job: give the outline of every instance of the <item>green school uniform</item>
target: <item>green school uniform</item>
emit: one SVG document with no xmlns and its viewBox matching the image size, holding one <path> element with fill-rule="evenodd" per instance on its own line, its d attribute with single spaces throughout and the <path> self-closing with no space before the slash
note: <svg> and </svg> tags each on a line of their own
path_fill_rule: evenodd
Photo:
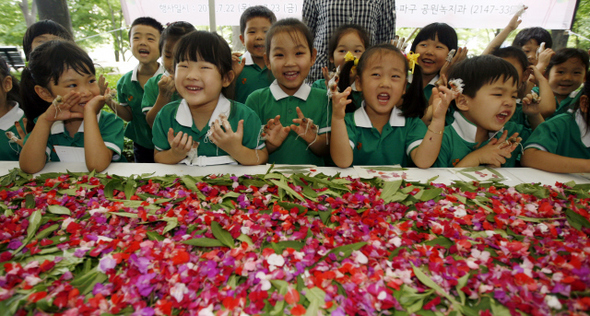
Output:
<svg viewBox="0 0 590 316">
<path fill-rule="evenodd" d="M 293 96 L 287 95 L 279 86 L 276 79 L 270 87 L 253 92 L 246 101 L 246 105 L 253 109 L 258 115 L 265 125 L 269 120 L 279 115 L 282 126 L 289 126 L 293 123 L 293 119 L 299 118 L 295 109 L 299 107 L 306 118 L 311 118 L 319 128 L 318 134 L 323 134 L 330 131 L 331 112 L 328 108 L 328 99 L 324 90 L 316 89 L 304 84 L 299 89 Z M 291 131 L 281 146 L 275 151 L 269 155 L 269 163 L 286 164 L 311 164 L 319 166 L 324 166 L 324 158 L 316 155 L 308 148 L 308 143 Z"/>
<path fill-rule="evenodd" d="M 125 131 L 125 136 L 131 139 L 136 143 L 143 147 L 150 149 L 153 148 L 151 129 L 148 124 L 142 109 L 142 102 L 144 91 L 137 78 L 138 66 L 135 69 L 127 73 L 120 78 L 117 84 L 117 90 L 119 103 L 123 106 L 129 106 L 131 107 L 133 119 L 127 124 Z M 161 66 L 154 75 L 154 76 L 164 72 L 164 68 Z"/>
<path fill-rule="evenodd" d="M 580 93 L 583 88 L 582 84 L 579 88 L 569 94 L 565 99 L 560 102 L 557 101 L 557 98 L 555 98 L 556 104 L 556 109 L 553 115 L 547 118 L 548 119 L 556 116 L 560 114 L 566 113 L 573 109 L 576 104 L 577 104 L 582 93 Z M 539 94 L 539 88 L 534 86 L 533 91 Z"/>
<path fill-rule="evenodd" d="M 530 128 L 530 124 L 526 115 L 527 114 L 524 114 L 522 105 L 522 101 L 517 101 L 515 111 L 513 115 L 510 120 L 510 122 L 514 122 L 514 123 L 523 125 L 529 128 Z"/>
<path fill-rule="evenodd" d="M 352 113 L 348 113 L 345 118 L 346 125 L 350 144 L 353 150 L 353 165 L 394 165 L 409 166 L 411 160 L 410 153 L 421 144 L 428 127 L 418 118 L 406 118 L 401 115 L 401 110 L 394 108 L 390 116 L 389 123 L 384 126 L 381 134 L 377 129 L 373 127 L 363 104 L 363 106 Z"/>
<path fill-rule="evenodd" d="M 528 139 L 524 146 L 525 148 L 535 148 L 555 154 L 573 158 L 590 159 L 590 132 L 580 110 L 574 113 L 567 113 L 561 114 L 539 125 Z"/>
<path fill-rule="evenodd" d="M 445 127 L 444 133 L 438 158 L 433 167 L 453 167 L 471 152 L 486 145 L 489 141 L 485 141 L 478 148 L 475 138 L 477 126 L 470 122 L 458 111 L 454 113 L 454 123 Z M 507 122 L 502 130 L 495 132 L 490 132 L 488 137 L 500 138 L 504 130 L 508 130 L 508 138 L 517 131 L 524 142 L 530 135 L 532 131 L 522 125 L 511 122 Z M 513 151 L 511 156 L 502 167 L 515 167 L 517 159 L 522 153 L 522 147 L 519 146 Z"/>
<path fill-rule="evenodd" d="M 236 131 L 240 120 L 244 120 L 244 131 L 242 143 L 245 147 L 252 149 L 261 149 L 265 147 L 265 143 L 260 138 L 260 130 L 261 122 L 256 113 L 243 104 L 229 100 L 222 95 L 220 95 L 217 105 L 211 116 L 207 125 L 202 130 L 198 130 L 193 120 L 190 108 L 184 99 L 172 102 L 166 105 L 157 115 L 153 127 L 153 142 L 156 150 L 161 151 L 169 150 L 171 147 L 168 141 L 168 131 L 171 127 L 176 134 L 181 131 L 192 136 L 194 141 L 199 142 L 198 149 L 198 156 L 212 157 L 219 156 L 228 156 L 226 152 L 219 148 L 208 139 L 210 127 L 222 114 L 227 117 L 233 131 Z"/>
<path fill-rule="evenodd" d="M 19 161 L 19 154 L 22 148 L 18 145 L 5 136 L 6 132 L 12 132 L 17 138 L 19 135 L 14 124 L 18 121 L 24 130 L 25 126 L 22 120 L 24 116 L 24 111 L 20 108 L 18 102 L 11 110 L 7 112 L 4 116 L 0 117 L 0 131 L 3 135 L 0 135 L 0 160 L 5 161 Z"/>
<path fill-rule="evenodd" d="M 124 144 L 124 121 L 112 113 L 104 111 L 100 111 L 97 115 L 98 124 L 101 136 L 106 147 L 113 151 L 112 161 L 125 162 L 125 158 L 121 155 Z M 49 137 L 47 142 L 46 153 L 50 161 L 60 161 L 56 152 L 54 146 L 62 146 L 84 148 L 84 121 L 80 126 L 77 132 L 71 137 L 65 128 L 63 121 L 55 121 L 52 126 Z M 29 133 L 25 139 L 25 144 L 28 139 Z M 77 162 L 85 162 L 83 159 Z"/>
<path fill-rule="evenodd" d="M 144 91 L 143 98 L 141 102 L 142 112 L 146 113 L 150 111 L 156 102 L 157 98 L 159 94 L 159 88 L 158 83 L 163 75 L 170 75 L 167 72 L 156 75 L 148 80 L 144 86 Z M 177 92 L 174 92 L 171 98 L 171 102 L 176 101 L 181 99 Z"/>
<path fill-rule="evenodd" d="M 254 62 L 249 52 L 247 52 L 241 57 L 246 59 L 244 68 L 237 79 L 235 87 L 235 100 L 241 103 L 245 103 L 248 96 L 254 91 L 263 88 L 267 88 L 274 80 L 272 73 L 266 66 L 262 68 Z"/>
</svg>

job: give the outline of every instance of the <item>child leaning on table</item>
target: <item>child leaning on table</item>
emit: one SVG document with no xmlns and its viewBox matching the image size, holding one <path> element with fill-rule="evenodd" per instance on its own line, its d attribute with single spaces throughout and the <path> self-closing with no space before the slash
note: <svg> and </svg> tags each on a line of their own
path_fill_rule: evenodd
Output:
<svg viewBox="0 0 590 316">
<path fill-rule="evenodd" d="M 461 92 L 454 101 L 454 122 L 446 127 L 444 134 L 438 159 L 434 165 L 438 167 L 473 167 L 481 165 L 489 165 L 497 167 L 514 167 L 520 150 L 516 150 L 520 143 L 521 137 L 526 140 L 531 130 L 522 125 L 509 121 L 515 111 L 519 77 L 515 68 L 508 62 L 498 57 L 486 55 L 468 59 L 454 66 L 449 75 L 449 84 L 452 88 Z M 539 112 L 538 103 L 531 102 L 532 96 L 528 95 L 523 100 L 524 111 L 531 113 L 528 117 L 534 127 L 544 120 Z M 531 114 L 536 111 L 536 115 Z"/>
<path fill-rule="evenodd" d="M 406 57 L 396 48 L 388 43 L 370 47 L 360 58 L 357 68 L 356 88 L 363 93 L 364 100 L 361 107 L 352 113 L 345 113 L 346 105 L 352 101 L 346 97 L 351 93 L 351 86 L 342 93 L 334 93 L 333 100 L 332 128 L 330 149 L 332 158 L 338 167 L 346 168 L 352 165 L 390 165 L 399 164 L 408 167 L 410 159 L 420 168 L 429 168 L 436 159 L 440 148 L 446 112 L 454 93 L 445 87 L 441 87 L 441 92 L 434 88 L 433 117 L 428 128 L 420 118 L 424 104 L 426 100 L 422 97 L 421 80 L 415 80 L 406 91 L 407 78 L 410 68 Z M 420 66 L 415 65 L 414 75 L 420 76 Z"/>
<path fill-rule="evenodd" d="M 240 53 L 235 53 L 233 57 L 236 65 L 235 72 L 236 70 L 235 93 L 235 100 L 241 103 L 245 102 L 247 98 L 253 91 L 270 86 L 274 79 L 271 72 L 266 66 L 264 59 L 266 34 L 270 28 L 272 24 L 276 22 L 276 16 L 271 10 L 264 6 L 252 6 L 245 10 L 240 17 L 240 40 L 246 48 L 246 53 L 241 56 L 241 60 L 239 60 Z"/>
<path fill-rule="evenodd" d="M 76 152 L 72 148 L 83 147 L 80 162 L 85 162 L 88 169 L 100 172 L 107 168 L 111 161 L 120 160 L 123 146 L 123 121 L 111 113 L 100 111 L 105 103 L 105 96 L 100 95 L 93 62 L 85 51 L 73 43 L 64 41 L 50 41 L 38 47 L 31 53 L 28 65 L 22 72 L 22 88 L 23 108 L 29 122 L 34 122 L 34 127 L 27 136 L 19 160 L 21 169 L 28 173 L 39 172 L 45 165 L 47 160 L 60 161 L 55 147 L 59 146 L 69 153 Z"/>
<path fill-rule="evenodd" d="M 232 69 L 232 59 L 230 47 L 219 34 L 202 31 L 193 31 L 180 39 L 176 46 L 174 56 L 176 90 L 183 99 L 168 104 L 157 115 L 153 128 L 154 157 L 156 162 L 168 164 L 176 164 L 188 157 L 189 163 L 193 165 L 196 157 L 219 157 L 214 159 L 200 158 L 199 165 L 227 163 L 239 163 L 245 165 L 255 165 L 265 163 L 268 157 L 264 142 L 259 143 L 261 121 L 251 109 L 240 103 L 231 100 L 226 97 L 235 75 Z"/>
<path fill-rule="evenodd" d="M 158 74 L 148 80 L 144 86 L 144 94 L 141 102 L 142 110 L 146 115 L 146 120 L 151 129 L 157 114 L 164 106 L 172 101 L 180 100 L 180 98 L 176 91 L 174 83 L 174 65 L 173 54 L 175 45 L 181 37 L 195 30 L 194 26 L 188 22 L 178 21 L 170 24 L 165 28 L 161 35 L 159 44 L 161 55 L 162 63 L 166 72 Z"/>
<path fill-rule="evenodd" d="M 531 167 L 551 172 L 564 173 L 586 173 L 590 172 L 590 76 L 587 76 L 582 93 L 577 104 L 572 113 L 563 113 L 541 124 L 532 134 L 524 145 L 525 150 L 522 160 L 523 166 Z"/>
<path fill-rule="evenodd" d="M 319 166 L 324 166 L 324 156 L 328 156 L 329 150 L 327 136 L 329 132 L 328 101 L 325 90 L 313 88 L 304 83 L 316 58 L 317 50 L 312 46 L 313 38 L 307 26 L 297 19 L 290 18 L 281 20 L 273 24 L 266 37 L 266 51 L 265 60 L 276 79 L 270 87 L 257 90 L 248 97 L 246 104 L 256 112 L 265 126 L 266 145 L 269 153 L 269 163 L 286 164 L 311 164 Z"/>
</svg>

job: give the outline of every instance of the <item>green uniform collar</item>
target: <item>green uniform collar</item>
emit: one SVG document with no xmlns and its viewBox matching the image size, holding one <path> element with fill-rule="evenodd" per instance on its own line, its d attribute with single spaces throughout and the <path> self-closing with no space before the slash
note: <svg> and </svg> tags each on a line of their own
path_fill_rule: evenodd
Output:
<svg viewBox="0 0 590 316">
<path fill-rule="evenodd" d="M 581 139 L 582 143 L 587 147 L 590 148 L 590 132 L 588 129 L 589 127 L 584 119 L 584 118 L 580 110 L 578 109 L 575 114 L 575 119 L 580 131 Z"/>
<path fill-rule="evenodd" d="M 459 110 L 453 113 L 455 119 L 452 125 L 458 136 L 459 136 L 465 141 L 471 143 L 477 143 L 476 140 L 477 126 L 465 118 Z M 499 133 L 503 133 L 504 127 L 502 129 L 496 132 L 489 132 L 488 134 L 490 139 Z"/>
<path fill-rule="evenodd" d="M 24 114 L 24 110 L 20 109 L 18 102 L 13 108 L 0 118 L 0 129 L 6 131 L 10 129 L 10 128 L 14 126 L 15 122 L 20 121 Z"/>
<path fill-rule="evenodd" d="M 66 130 L 64 125 L 64 121 L 55 121 L 52 126 L 51 129 L 51 133 L 52 135 L 64 133 L 64 134 L 69 135 Z M 77 132 L 78 133 L 83 133 L 84 131 L 84 122 L 83 120 Z M 97 122 L 100 122 L 101 113 L 100 111 L 97 115 Z"/>
<path fill-rule="evenodd" d="M 270 91 L 276 101 L 289 97 L 289 95 L 282 90 L 278 84 L 276 78 L 270 86 Z M 302 84 L 300 88 L 298 90 L 293 96 L 298 98 L 304 101 L 307 101 L 307 99 L 311 91 L 311 87 L 310 86 L 306 84 Z"/>
<path fill-rule="evenodd" d="M 363 100 L 362 106 L 354 112 L 354 122 L 357 127 L 366 128 L 373 128 L 372 124 L 365 109 L 365 103 Z M 401 115 L 401 111 L 398 107 L 394 107 L 391 113 L 389 120 L 389 124 L 393 127 L 401 127 L 405 126 L 406 121 L 405 117 Z"/>
</svg>

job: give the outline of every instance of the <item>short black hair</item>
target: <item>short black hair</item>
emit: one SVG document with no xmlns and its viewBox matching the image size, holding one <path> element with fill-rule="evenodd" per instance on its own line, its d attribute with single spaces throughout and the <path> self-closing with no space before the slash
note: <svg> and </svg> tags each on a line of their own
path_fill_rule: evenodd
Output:
<svg viewBox="0 0 590 316">
<path fill-rule="evenodd" d="M 313 49 L 313 35 L 309 29 L 306 24 L 295 18 L 285 18 L 287 19 L 282 19 L 273 24 L 267 33 L 265 42 L 266 50 L 266 54 L 270 56 L 270 46 L 273 36 L 278 33 L 285 32 L 290 33 L 294 39 L 293 34 L 299 32 L 303 35 L 312 53 Z"/>
<path fill-rule="evenodd" d="M 247 22 L 253 18 L 258 17 L 265 18 L 269 20 L 270 24 L 274 24 L 277 20 L 276 16 L 271 10 L 264 6 L 252 6 L 247 8 L 242 14 L 240 18 L 240 34 L 244 34 Z"/>
<path fill-rule="evenodd" d="M 187 34 L 180 39 L 175 46 L 174 55 L 174 68 L 179 62 L 186 61 L 191 61 L 195 62 L 202 60 L 215 65 L 220 73 L 223 79 L 232 71 L 232 54 L 231 49 L 225 39 L 216 33 L 196 30 Z M 221 90 L 225 97 L 232 99 L 233 95 L 230 93 L 234 90 L 231 85 Z"/>
<path fill-rule="evenodd" d="M 524 72 L 526 71 L 529 65 L 528 59 L 526 55 L 522 49 L 512 46 L 501 48 L 495 49 L 492 53 L 492 55 L 502 58 L 512 58 L 516 59 L 521 66 Z"/>
<path fill-rule="evenodd" d="M 586 73 L 588 72 L 589 64 L 590 63 L 588 54 L 585 50 L 573 48 L 562 48 L 555 53 L 551 58 L 546 70 L 547 75 L 553 67 L 560 64 L 565 63 L 568 59 L 575 58 L 579 59 L 584 65 Z"/>
<path fill-rule="evenodd" d="M 73 42 L 74 40 L 73 35 L 64 27 L 58 23 L 51 20 L 43 20 L 35 23 L 28 27 L 23 37 L 23 48 L 25 56 L 28 61 L 32 48 L 32 43 L 35 38 L 41 35 L 50 34 L 56 36 L 65 40 Z"/>
<path fill-rule="evenodd" d="M 20 94 L 20 85 L 18 79 L 10 74 L 9 67 L 7 63 L 4 59 L 0 58 L 0 82 L 4 80 L 7 76 L 12 78 L 12 89 L 9 91 L 4 91 L 6 94 L 7 101 L 23 105 L 22 104 L 22 100 Z M 0 84 L 0 90 L 3 90 L 3 88 Z"/>
<path fill-rule="evenodd" d="M 178 41 L 182 36 L 187 34 L 195 30 L 195 27 L 191 23 L 183 21 L 179 21 L 168 24 L 161 34 L 159 45 L 160 53 L 163 54 L 163 46 L 166 41 L 171 39 L 174 41 Z"/>
<path fill-rule="evenodd" d="M 518 86 L 518 73 L 513 65 L 499 57 L 491 55 L 484 55 L 467 59 L 453 66 L 448 75 L 449 81 L 455 79 L 462 79 L 464 85 L 463 90 L 463 94 L 473 98 L 484 85 L 493 83 L 501 79 L 506 82 L 512 78 L 514 85 Z"/>
<path fill-rule="evenodd" d="M 529 28 L 525 28 L 518 33 L 513 41 L 512 46 L 523 47 L 529 40 L 534 39 L 537 43 L 539 45 L 544 42 L 546 48 L 551 48 L 553 43 L 551 35 L 548 31 L 540 27 L 533 27 Z"/>
<path fill-rule="evenodd" d="M 149 17 L 140 17 L 135 19 L 132 23 L 128 32 L 128 38 L 132 37 L 131 36 L 131 31 L 133 27 L 139 25 L 143 25 L 150 26 L 158 30 L 159 34 L 161 34 L 162 33 L 164 28 L 163 28 L 162 24 L 153 18 Z"/>
<path fill-rule="evenodd" d="M 447 46 L 448 50 L 457 49 L 458 47 L 458 40 L 456 32 L 453 27 L 445 23 L 440 23 L 432 23 L 426 26 L 420 30 L 413 42 L 410 51 L 415 52 L 418 44 L 423 41 L 428 40 L 435 40 L 438 36 L 438 41 Z"/>
</svg>

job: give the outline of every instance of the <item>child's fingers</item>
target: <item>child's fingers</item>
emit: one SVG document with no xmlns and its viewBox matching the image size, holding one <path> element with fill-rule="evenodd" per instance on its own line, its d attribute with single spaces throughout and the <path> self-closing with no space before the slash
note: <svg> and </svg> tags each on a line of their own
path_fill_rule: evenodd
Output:
<svg viewBox="0 0 590 316">
<path fill-rule="evenodd" d="M 305 117 L 302 112 L 300 108 L 298 107 L 296 107 L 296 111 L 299 119 L 304 119 Z"/>
<path fill-rule="evenodd" d="M 17 120 L 14 124 L 20 139 L 22 139 L 21 140 L 25 138 L 26 134 L 21 126 L 21 125 Z M 24 123 L 27 124 L 24 121 L 27 118 L 23 119 L 23 124 Z"/>
<path fill-rule="evenodd" d="M 182 138 L 185 134 L 182 132 L 178 132 L 174 137 L 171 143 L 170 144 L 172 148 L 178 148 L 180 145 L 182 141 Z"/>
<path fill-rule="evenodd" d="M 238 124 L 237 129 L 235 133 L 240 136 L 243 135 L 243 127 L 244 121 L 243 119 L 238 122 Z"/>
<path fill-rule="evenodd" d="M 186 143 L 183 146 L 182 150 L 186 152 L 190 151 L 192 149 L 193 145 L 193 140 L 192 136 L 188 136 Z M 185 136 L 187 135 L 189 134 L 185 134 Z"/>
<path fill-rule="evenodd" d="M 173 141 L 175 136 L 174 134 L 174 130 L 171 128 L 169 128 L 167 135 L 167 139 L 170 145 Z"/>
</svg>

